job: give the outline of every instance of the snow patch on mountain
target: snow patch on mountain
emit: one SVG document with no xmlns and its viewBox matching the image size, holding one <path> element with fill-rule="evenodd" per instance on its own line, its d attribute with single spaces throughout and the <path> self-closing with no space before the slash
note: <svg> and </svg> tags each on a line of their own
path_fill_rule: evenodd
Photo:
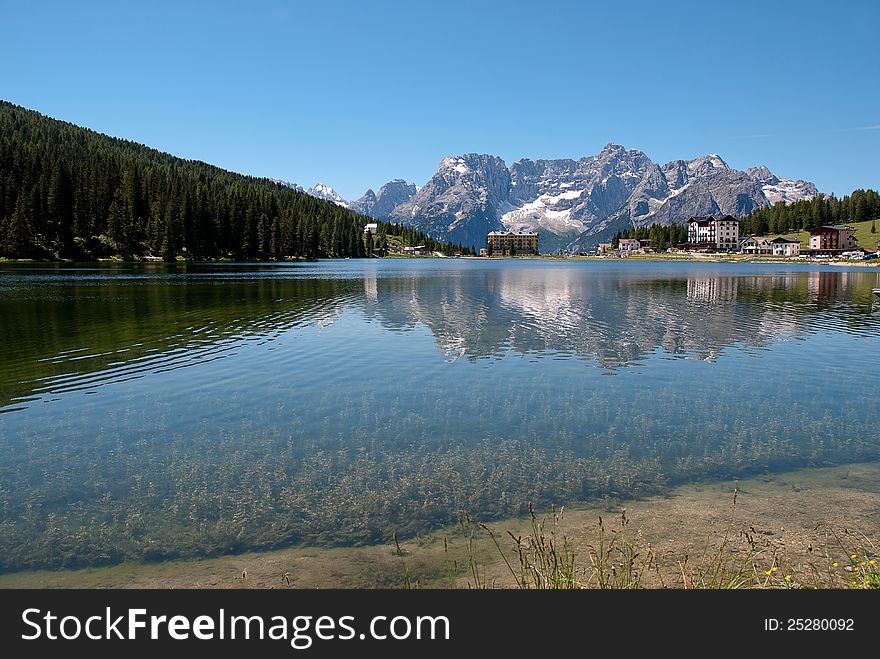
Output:
<svg viewBox="0 0 880 659">
<path fill-rule="evenodd" d="M 505 213 L 501 216 L 500 221 L 504 228 L 512 230 L 537 229 L 543 229 L 558 234 L 584 230 L 584 223 L 572 217 L 572 203 L 567 203 L 579 198 L 585 190 L 567 190 L 558 194 L 550 194 L 546 193 L 539 195 L 537 199 Z M 571 184 L 563 184 L 558 187 L 570 188 Z"/>
<path fill-rule="evenodd" d="M 758 167 L 753 167 L 746 170 L 746 174 L 761 184 L 764 195 L 770 204 L 781 202 L 788 204 L 799 200 L 810 199 L 819 194 L 814 184 L 803 180 L 794 180 L 775 176 L 765 165 Z"/>
<path fill-rule="evenodd" d="M 269 180 L 274 183 L 281 186 L 294 190 L 301 192 L 305 192 L 304 188 L 294 183 L 284 180 L 280 179 L 276 179 L 270 178 Z"/>
<path fill-rule="evenodd" d="M 450 169 L 461 174 L 469 173 L 470 169 L 464 159 L 457 157 L 445 157 L 440 164 L 440 169 Z"/>
<path fill-rule="evenodd" d="M 320 182 L 311 188 L 305 190 L 306 194 L 314 197 L 332 202 L 348 209 L 349 203 L 331 187 Z"/>
<path fill-rule="evenodd" d="M 800 200 L 812 198 L 815 194 L 804 190 L 803 181 L 794 181 L 787 179 L 781 179 L 779 183 L 775 185 L 762 185 L 762 191 L 770 204 L 775 204 L 779 202 L 783 202 L 787 204 Z"/>
</svg>

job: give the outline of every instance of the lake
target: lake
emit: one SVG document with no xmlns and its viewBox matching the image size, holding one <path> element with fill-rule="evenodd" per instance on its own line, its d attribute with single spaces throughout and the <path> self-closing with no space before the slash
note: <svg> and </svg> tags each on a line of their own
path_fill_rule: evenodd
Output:
<svg viewBox="0 0 880 659">
<path fill-rule="evenodd" d="M 0 571 L 53 568 L 231 553 L 299 544 L 350 545 L 378 543 L 448 525 L 462 510 L 486 520 L 521 514 L 528 506 L 624 499 L 661 493 L 673 485 L 880 458 L 877 405 L 880 309 L 870 290 L 880 285 L 875 269 L 763 264 L 451 259 L 388 259 L 279 264 L 0 264 Z"/>
</svg>

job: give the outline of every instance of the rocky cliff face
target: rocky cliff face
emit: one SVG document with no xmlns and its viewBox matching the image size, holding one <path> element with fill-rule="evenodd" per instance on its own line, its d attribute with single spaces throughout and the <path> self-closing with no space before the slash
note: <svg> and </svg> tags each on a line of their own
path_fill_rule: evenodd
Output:
<svg viewBox="0 0 880 659">
<path fill-rule="evenodd" d="M 466 154 L 462 156 L 444 158 L 431 180 L 406 202 L 395 208 L 389 215 L 389 221 L 415 227 L 438 239 L 475 246 L 482 246 L 485 242 L 486 233 L 500 227 L 499 218 L 511 208 L 507 201 L 511 181 L 510 172 L 501 158 L 487 155 Z"/>
<path fill-rule="evenodd" d="M 382 186 L 377 194 L 370 189 L 360 198 L 350 203 L 350 208 L 365 215 L 386 221 L 394 209 L 410 201 L 417 191 L 416 186 L 401 179 L 395 179 Z"/>
<path fill-rule="evenodd" d="M 746 174 L 761 184 L 764 195 L 771 204 L 780 202 L 791 203 L 799 200 L 816 196 L 819 192 L 813 183 L 802 180 L 781 179 L 773 174 L 767 167 L 763 166 L 746 169 Z"/>
<path fill-rule="evenodd" d="M 574 160 L 521 160 L 511 166 L 511 188 L 507 202 L 513 209 L 501 216 L 500 223 L 504 228 L 516 230 L 529 229 L 541 233 L 541 251 L 553 251 L 569 240 L 601 222 L 625 203 L 648 173 L 653 164 L 641 151 L 626 149 L 620 145 L 609 144 L 597 155 Z"/>
</svg>

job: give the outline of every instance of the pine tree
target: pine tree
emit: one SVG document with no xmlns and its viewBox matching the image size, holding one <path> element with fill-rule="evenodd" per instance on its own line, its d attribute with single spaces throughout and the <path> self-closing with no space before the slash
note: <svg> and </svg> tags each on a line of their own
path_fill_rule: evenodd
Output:
<svg viewBox="0 0 880 659">
<path fill-rule="evenodd" d="M 47 200 L 48 226 L 48 239 L 55 244 L 56 252 L 62 256 L 71 252 L 74 244 L 73 239 L 74 219 L 73 214 L 74 206 L 73 187 L 66 163 L 61 159 L 54 169 L 51 180 Z"/>
<path fill-rule="evenodd" d="M 107 223 L 107 234 L 113 246 L 116 250 L 124 255 L 128 254 L 127 229 L 128 220 L 127 217 L 127 210 L 124 197 L 121 190 L 117 190 L 109 207 Z"/>
<path fill-rule="evenodd" d="M 140 226 L 147 215 L 144 205 L 143 197 L 138 174 L 136 168 L 128 168 L 123 173 L 123 187 L 125 203 L 134 226 Z"/>
<path fill-rule="evenodd" d="M 258 258 L 263 259 L 268 258 L 271 251 L 271 240 L 272 236 L 271 227 L 268 216 L 264 213 L 261 213 L 257 224 L 258 246 Z"/>
<path fill-rule="evenodd" d="M 164 234 L 162 246 L 162 257 L 165 262 L 174 262 L 178 253 L 178 243 L 175 217 L 178 216 L 176 212 L 170 210 L 165 218 L 164 227 Z"/>
<path fill-rule="evenodd" d="M 368 231 L 365 234 L 365 253 L 368 258 L 374 256 L 374 248 L 373 243 L 372 232 Z"/>
<path fill-rule="evenodd" d="M 34 255 L 34 234 L 32 225 L 30 221 L 31 211 L 29 202 L 25 197 L 21 197 L 12 215 L 7 231 L 7 250 L 10 255 L 21 258 L 29 258 Z"/>
<path fill-rule="evenodd" d="M 272 259 L 277 261 L 282 258 L 281 250 L 282 243 L 280 223 L 277 217 L 273 217 L 271 224 L 271 236 L 269 250 Z"/>
<path fill-rule="evenodd" d="M 160 205 L 155 203 L 151 209 L 147 227 L 147 245 L 149 250 L 154 254 L 161 251 L 165 234 L 165 226 L 162 217 Z"/>
</svg>

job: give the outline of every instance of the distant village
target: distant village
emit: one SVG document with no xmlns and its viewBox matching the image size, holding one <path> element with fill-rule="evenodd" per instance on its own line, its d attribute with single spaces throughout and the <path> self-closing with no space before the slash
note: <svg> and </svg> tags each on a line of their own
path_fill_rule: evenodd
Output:
<svg viewBox="0 0 880 659">
<path fill-rule="evenodd" d="M 674 245 L 655 246 L 650 239 L 622 238 L 612 242 L 600 243 L 596 250 L 577 254 L 584 256 L 598 255 L 615 258 L 625 258 L 632 255 L 657 253 L 682 254 L 696 253 L 705 254 L 740 254 L 786 258 L 834 258 L 856 260 L 878 257 L 880 242 L 871 249 L 858 246 L 854 238 L 855 228 L 844 225 L 825 225 L 806 230 L 810 234 L 808 247 L 803 247 L 799 239 L 788 236 L 765 237 L 761 236 L 739 236 L 739 220 L 731 214 L 720 217 L 691 217 L 687 223 L 687 242 Z M 494 231 L 487 234 L 487 246 L 479 251 L 481 256 L 539 255 L 539 233 L 532 231 L 511 231 Z"/>
</svg>

